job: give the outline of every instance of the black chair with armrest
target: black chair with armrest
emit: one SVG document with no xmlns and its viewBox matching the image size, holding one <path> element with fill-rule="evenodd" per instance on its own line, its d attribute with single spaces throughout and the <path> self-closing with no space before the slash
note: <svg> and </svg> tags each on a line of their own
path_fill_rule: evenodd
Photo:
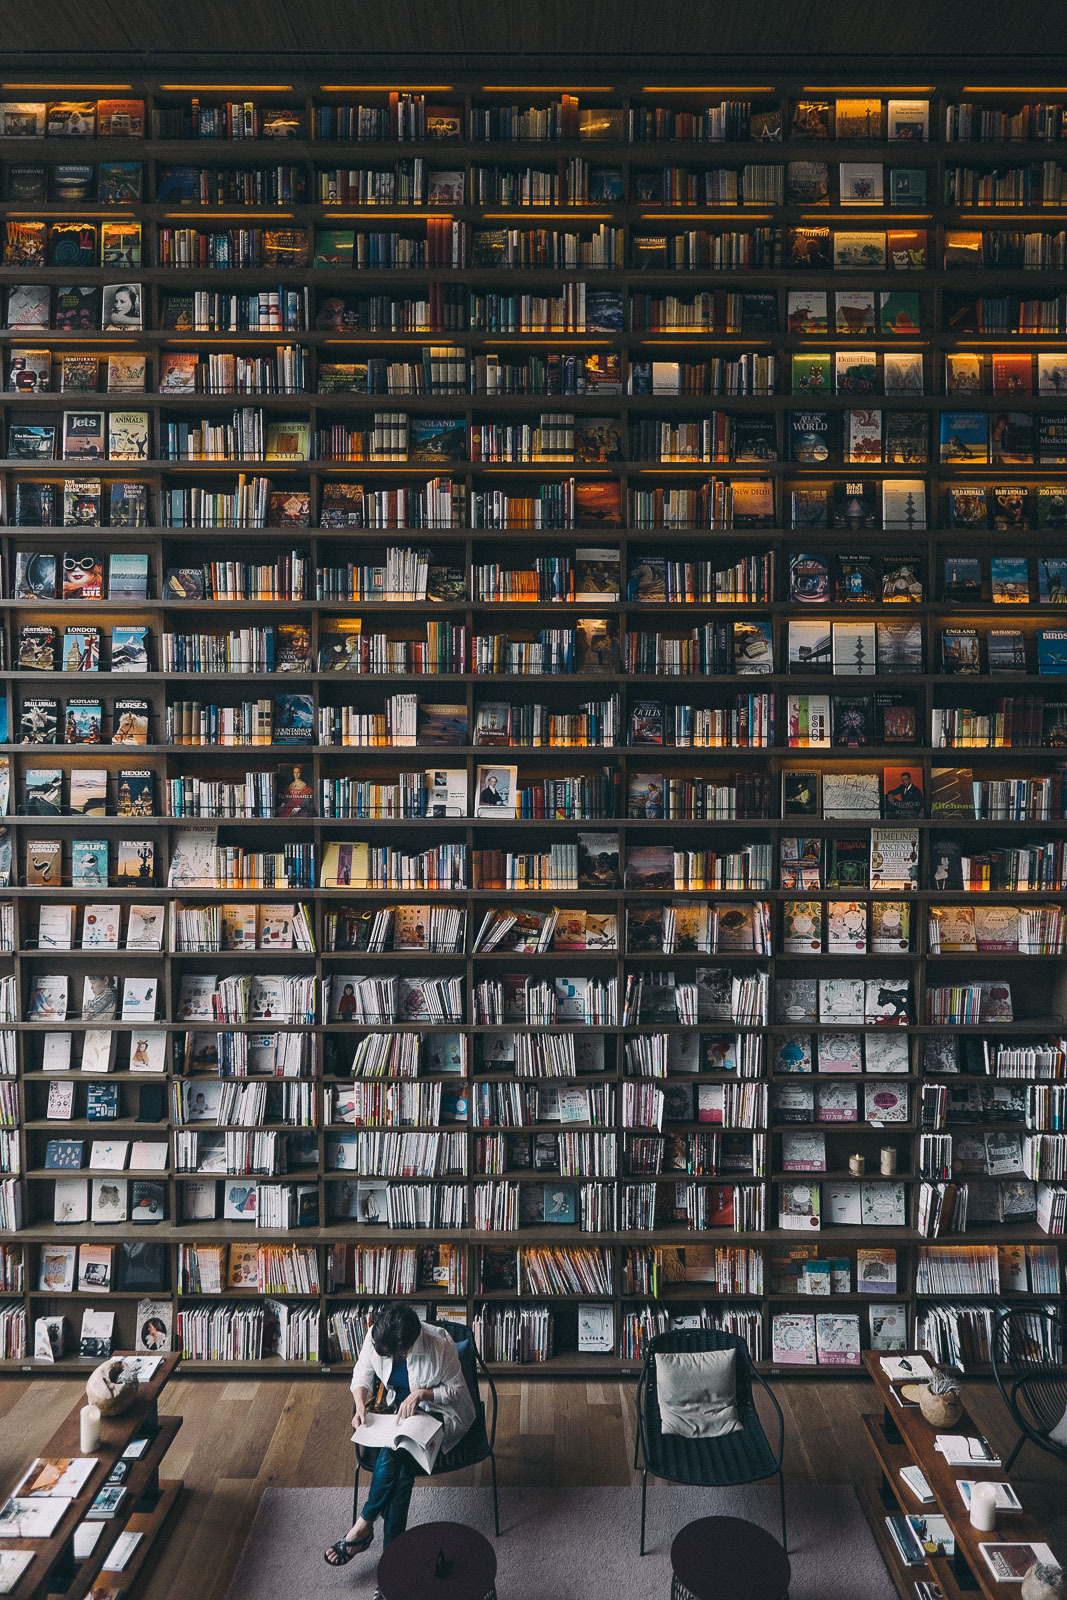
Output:
<svg viewBox="0 0 1067 1600">
<path fill-rule="evenodd" d="M 783 1468 L 784 1420 L 779 1402 L 755 1367 L 742 1337 L 711 1328 L 665 1332 L 649 1340 L 637 1390 L 637 1432 L 633 1467 L 642 1467 L 641 1556 L 645 1553 L 646 1504 L 648 1473 L 674 1483 L 707 1487 L 737 1486 L 777 1476 L 779 1483 L 783 1548 L 787 1548 Z M 655 1355 L 729 1350 L 736 1349 L 736 1403 L 741 1429 L 715 1437 L 692 1438 L 662 1431 L 657 1392 Z M 778 1420 L 778 1448 L 772 1449 L 758 1415 L 753 1394 L 753 1381 L 759 1384 L 771 1401 Z"/>
<path fill-rule="evenodd" d="M 1008 1473 L 1027 1440 L 1067 1465 L 1067 1444 L 1049 1438 L 1052 1429 L 1067 1416 L 1067 1367 L 1064 1363 L 1064 1317 L 1048 1307 L 1002 1311 L 996 1323 L 992 1354 L 995 1379 L 1011 1415 L 1022 1433 L 1003 1469 Z"/>
<path fill-rule="evenodd" d="M 433 1478 L 474 1466 L 486 1460 L 490 1462 L 496 1536 L 500 1536 L 497 1474 L 494 1450 L 498 1405 L 495 1384 L 478 1349 L 471 1329 L 466 1325 L 431 1320 L 428 1325 L 447 1329 L 457 1345 L 462 1371 L 475 1408 L 475 1418 L 469 1429 L 450 1451 L 441 1453 L 434 1466 Z M 357 1519 L 361 1470 L 372 1471 L 377 1454 L 377 1449 L 356 1445 L 352 1521 Z M 488 1419 L 480 1387 L 480 1378 L 485 1380 L 491 1402 L 491 1413 Z"/>
</svg>

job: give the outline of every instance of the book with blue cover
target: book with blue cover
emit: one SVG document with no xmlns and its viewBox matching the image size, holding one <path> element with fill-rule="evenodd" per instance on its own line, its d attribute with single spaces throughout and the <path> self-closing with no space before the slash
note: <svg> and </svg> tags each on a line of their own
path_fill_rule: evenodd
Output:
<svg viewBox="0 0 1067 1600">
<path fill-rule="evenodd" d="M 55 1170 L 76 1170 L 82 1167 L 84 1142 L 80 1140 L 49 1140 L 46 1145 L 45 1162 L 46 1169 Z"/>
<path fill-rule="evenodd" d="M 89 1084 L 87 1088 L 86 1115 L 87 1120 L 110 1120 L 117 1119 L 119 1111 L 119 1086 L 113 1082 L 108 1084 L 96 1082 Z"/>
<path fill-rule="evenodd" d="M 1042 629 L 1037 632 L 1038 668 L 1040 675 L 1056 675 L 1067 674 L 1067 630 L 1055 629 Z"/>
<path fill-rule="evenodd" d="M 969 412 L 947 411 L 941 414 L 940 449 L 940 459 L 942 463 L 958 464 L 967 463 L 989 464 L 989 420 L 987 412 Z"/>
<path fill-rule="evenodd" d="M 273 742 L 289 744 L 313 744 L 313 699 L 311 695 L 289 694 L 276 694 L 274 698 Z"/>
</svg>

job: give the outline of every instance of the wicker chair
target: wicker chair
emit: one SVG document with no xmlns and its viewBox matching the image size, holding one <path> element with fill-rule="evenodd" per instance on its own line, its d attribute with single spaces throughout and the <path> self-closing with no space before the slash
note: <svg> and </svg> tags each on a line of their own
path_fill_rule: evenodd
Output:
<svg viewBox="0 0 1067 1600">
<path fill-rule="evenodd" d="M 1067 1412 L 1067 1368 L 1064 1364 L 1064 1318 L 1059 1312 L 1041 1308 L 1009 1310 L 999 1315 L 994 1336 L 993 1365 L 996 1381 L 1011 1415 L 1022 1432 L 1003 1470 L 1009 1471 L 1027 1439 L 1067 1465 L 1067 1445 L 1051 1439 L 1049 1433 Z"/>
<path fill-rule="evenodd" d="M 777 1477 L 779 1483 L 783 1548 L 787 1549 L 786 1516 L 782 1462 L 784 1443 L 784 1418 L 774 1394 L 753 1365 L 746 1344 L 740 1336 L 707 1328 L 661 1333 L 649 1341 L 637 1391 L 637 1431 L 633 1467 L 642 1467 L 642 1492 L 640 1554 L 645 1554 L 646 1504 L 648 1473 L 674 1483 L 707 1487 L 735 1486 Z M 742 1429 L 716 1437 L 695 1439 L 662 1432 L 657 1392 L 655 1354 L 692 1353 L 736 1349 L 736 1402 Z M 753 1397 L 753 1379 L 769 1396 L 778 1420 L 778 1447 L 773 1450 L 760 1421 Z"/>
<path fill-rule="evenodd" d="M 496 1537 L 500 1536 L 497 1474 L 494 1450 L 497 1419 L 497 1395 L 494 1382 L 479 1352 L 471 1329 L 465 1325 L 431 1322 L 430 1325 L 446 1328 L 457 1344 L 463 1374 L 475 1407 L 475 1418 L 469 1429 L 451 1450 L 439 1455 L 432 1476 L 439 1476 L 476 1465 L 487 1459 L 490 1464 Z M 355 1449 L 355 1474 L 353 1494 L 353 1523 L 357 1518 L 361 1470 L 372 1471 L 378 1450 L 357 1445 Z M 487 1385 L 491 1402 L 491 1414 L 487 1424 L 486 1407 L 480 1391 L 480 1376 Z"/>
</svg>

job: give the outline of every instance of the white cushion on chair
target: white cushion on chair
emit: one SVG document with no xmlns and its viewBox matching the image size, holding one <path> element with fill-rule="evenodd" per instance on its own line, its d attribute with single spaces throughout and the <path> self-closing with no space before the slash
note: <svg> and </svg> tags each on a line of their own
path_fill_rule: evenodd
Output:
<svg viewBox="0 0 1067 1600">
<path fill-rule="evenodd" d="M 1067 1448 L 1067 1408 L 1063 1415 L 1050 1431 L 1048 1437 L 1051 1441 Z"/>
<path fill-rule="evenodd" d="M 694 1438 L 711 1438 L 738 1431 L 742 1428 L 736 1405 L 736 1348 L 727 1350 L 655 1355 L 656 1386 L 662 1433 Z"/>
</svg>

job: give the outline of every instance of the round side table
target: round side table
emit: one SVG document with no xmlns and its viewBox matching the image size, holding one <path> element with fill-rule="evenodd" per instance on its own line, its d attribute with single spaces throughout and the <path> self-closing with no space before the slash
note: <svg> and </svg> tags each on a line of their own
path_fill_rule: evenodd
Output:
<svg viewBox="0 0 1067 1600">
<path fill-rule="evenodd" d="M 482 1534 L 467 1525 L 451 1522 L 431 1522 L 413 1527 L 396 1538 L 381 1555 L 377 1570 L 377 1586 L 381 1600 L 497 1600 L 495 1582 L 497 1563 L 493 1546 Z M 439 1555 L 442 1559 L 443 1574 L 437 1575 Z"/>
<path fill-rule="evenodd" d="M 787 1554 L 775 1538 L 756 1524 L 734 1517 L 708 1517 L 691 1522 L 678 1533 L 671 1547 L 672 1584 L 671 1600 L 787 1600 L 791 1570 Z"/>
</svg>

